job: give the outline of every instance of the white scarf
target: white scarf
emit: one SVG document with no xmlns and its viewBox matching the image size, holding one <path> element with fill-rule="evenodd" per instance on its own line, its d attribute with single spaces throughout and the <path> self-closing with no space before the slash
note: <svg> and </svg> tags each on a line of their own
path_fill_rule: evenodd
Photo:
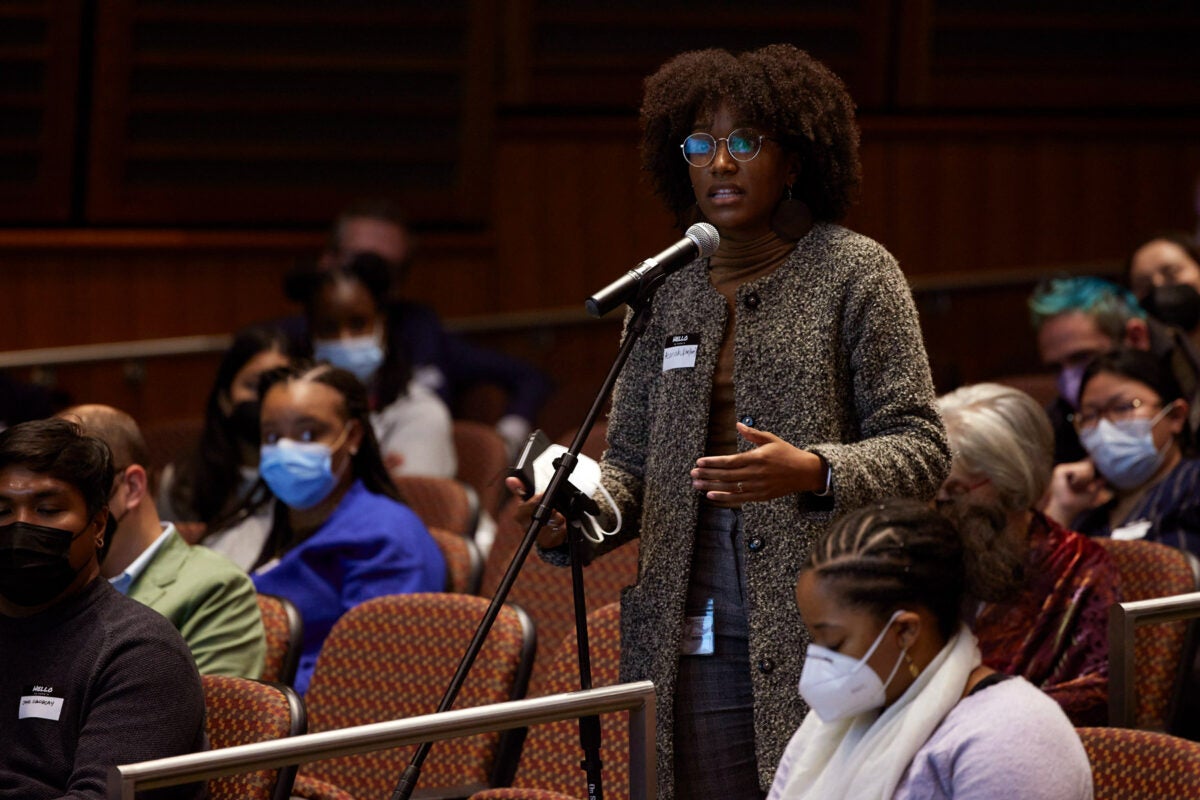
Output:
<svg viewBox="0 0 1200 800">
<path fill-rule="evenodd" d="M 904 693 L 881 714 L 874 710 L 826 725 L 815 713 L 810 712 L 788 745 L 787 752 L 797 754 L 783 787 L 773 786 L 770 799 L 791 800 L 852 798 L 856 800 L 890 800 L 914 756 L 961 698 L 969 676 L 981 661 L 976 639 L 967 627 L 961 625 L 959 630 Z"/>
</svg>

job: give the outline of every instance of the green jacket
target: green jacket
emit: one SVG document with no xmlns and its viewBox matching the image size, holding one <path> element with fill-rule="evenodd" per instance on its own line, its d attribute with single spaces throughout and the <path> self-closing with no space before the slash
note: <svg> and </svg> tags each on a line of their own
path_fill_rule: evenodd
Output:
<svg viewBox="0 0 1200 800">
<path fill-rule="evenodd" d="M 188 545 L 172 526 L 168 525 L 168 537 L 147 566 L 131 585 L 128 596 L 152 608 L 169 619 L 179 631 L 192 653 L 200 673 L 257 678 L 262 673 L 266 649 L 264 630 L 253 584 L 248 576 L 228 559 L 204 547 Z"/>
</svg>

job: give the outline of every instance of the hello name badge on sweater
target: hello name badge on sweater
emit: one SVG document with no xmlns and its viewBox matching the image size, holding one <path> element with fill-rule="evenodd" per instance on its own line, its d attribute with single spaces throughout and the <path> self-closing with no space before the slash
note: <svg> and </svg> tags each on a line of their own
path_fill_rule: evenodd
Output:
<svg viewBox="0 0 1200 800">
<path fill-rule="evenodd" d="M 1123 540 L 1128 541 L 1133 540 L 1144 539 L 1149 533 L 1152 527 L 1152 521 L 1143 519 L 1128 523 L 1111 531 L 1110 537 L 1115 540 Z"/>
<path fill-rule="evenodd" d="M 35 718 L 58 721 L 60 718 L 64 701 L 62 697 L 56 695 L 54 687 L 43 685 L 26 686 L 20 701 L 18 719 Z"/>
<path fill-rule="evenodd" d="M 664 373 L 675 369 L 694 368 L 699 344 L 699 334 L 694 333 L 676 334 L 668 336 L 664 348 L 662 369 Z"/>
</svg>

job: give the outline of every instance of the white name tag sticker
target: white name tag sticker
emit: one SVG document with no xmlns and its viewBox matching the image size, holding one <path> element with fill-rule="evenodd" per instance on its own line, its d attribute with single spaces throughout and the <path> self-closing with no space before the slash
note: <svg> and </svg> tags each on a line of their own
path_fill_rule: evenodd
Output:
<svg viewBox="0 0 1200 800">
<path fill-rule="evenodd" d="M 680 651 L 681 655 L 710 655 L 714 653 L 714 617 L 713 600 L 708 598 L 704 615 L 686 617 Z"/>
<path fill-rule="evenodd" d="M 1115 540 L 1131 540 L 1144 539 L 1151 530 L 1152 524 L 1151 520 L 1139 520 L 1114 529 L 1111 533 L 1111 538 Z"/>
<path fill-rule="evenodd" d="M 663 356 L 663 372 L 675 369 L 691 368 L 695 366 L 698 349 L 699 335 L 691 332 L 691 334 L 677 334 L 668 336 L 665 344 Z"/>
<path fill-rule="evenodd" d="M 58 721 L 62 712 L 63 698 L 44 695 L 34 694 L 32 695 L 25 695 L 20 698 L 18 719 L 37 718 Z"/>
</svg>

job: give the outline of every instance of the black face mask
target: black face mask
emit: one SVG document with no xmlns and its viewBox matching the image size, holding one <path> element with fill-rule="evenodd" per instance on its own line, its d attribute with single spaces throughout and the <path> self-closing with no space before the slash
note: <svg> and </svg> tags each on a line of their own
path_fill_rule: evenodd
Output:
<svg viewBox="0 0 1200 800">
<path fill-rule="evenodd" d="M 1149 296 L 1142 301 L 1143 308 L 1153 317 L 1166 324 L 1176 326 L 1187 332 L 1193 331 L 1200 322 L 1200 295 L 1195 288 L 1187 284 L 1156 287 Z"/>
<path fill-rule="evenodd" d="M 60 529 L 17 522 L 0 527 L 0 594 L 15 605 L 31 607 L 43 605 L 58 596 L 74 581 L 80 570 L 70 566 L 69 553 L 72 542 L 82 534 Z"/>
<path fill-rule="evenodd" d="M 243 401 L 234 405 L 228 418 L 231 431 L 237 439 L 257 447 L 260 442 L 260 415 L 261 405 L 259 401 Z"/>
</svg>

